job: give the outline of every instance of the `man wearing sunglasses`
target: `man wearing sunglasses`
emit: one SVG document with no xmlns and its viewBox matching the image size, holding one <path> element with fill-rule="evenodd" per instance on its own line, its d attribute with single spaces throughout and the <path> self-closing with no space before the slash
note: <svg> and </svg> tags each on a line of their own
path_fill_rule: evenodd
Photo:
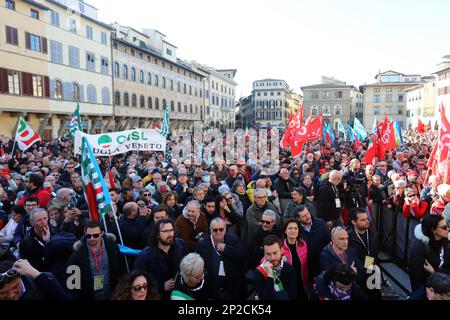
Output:
<svg viewBox="0 0 450 320">
<path fill-rule="evenodd" d="M 74 245 L 75 251 L 68 260 L 67 267 L 72 266 L 79 266 L 81 273 L 81 288 L 75 288 L 67 287 L 74 297 L 91 300 L 109 300 L 123 269 L 118 258 L 119 252 L 113 235 L 105 236 L 100 224 L 93 222 L 88 222 L 85 228 L 85 236 Z M 71 274 L 67 274 L 68 280 L 66 283 L 68 287 L 71 282 L 70 278 Z"/>
<path fill-rule="evenodd" d="M 202 238 L 199 242 L 195 250 L 203 259 L 205 263 L 205 268 L 209 276 L 210 283 L 212 288 L 215 293 L 213 299 L 222 300 L 241 300 L 246 299 L 245 268 L 247 257 L 246 249 L 241 240 L 235 235 L 226 231 L 226 222 L 220 218 L 215 218 L 211 221 L 210 228 L 210 236 Z"/>
</svg>

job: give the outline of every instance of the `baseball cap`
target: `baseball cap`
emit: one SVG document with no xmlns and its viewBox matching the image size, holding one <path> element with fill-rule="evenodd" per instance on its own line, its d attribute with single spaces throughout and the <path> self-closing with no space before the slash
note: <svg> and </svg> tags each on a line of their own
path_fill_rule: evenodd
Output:
<svg viewBox="0 0 450 320">
<path fill-rule="evenodd" d="M 138 183 L 136 182 L 142 181 L 142 178 L 140 176 L 137 176 L 133 177 L 133 183 Z"/>
</svg>

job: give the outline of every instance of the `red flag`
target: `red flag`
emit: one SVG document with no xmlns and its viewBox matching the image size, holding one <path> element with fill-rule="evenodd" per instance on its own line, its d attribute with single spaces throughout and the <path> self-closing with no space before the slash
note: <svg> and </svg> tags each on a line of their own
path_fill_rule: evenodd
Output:
<svg viewBox="0 0 450 320">
<path fill-rule="evenodd" d="M 312 142 L 316 140 L 321 139 L 323 135 L 323 117 L 321 112 L 320 115 L 313 120 L 309 122 L 308 130 L 309 132 L 307 142 Z"/>
<path fill-rule="evenodd" d="M 356 151 L 361 147 L 361 143 L 358 138 L 356 134 L 355 135 L 354 150 L 354 152 L 358 152 Z"/>
<path fill-rule="evenodd" d="M 420 119 L 419 117 L 418 124 L 418 132 L 421 133 L 425 133 L 426 131 L 424 125 Z"/>
<path fill-rule="evenodd" d="M 309 116 L 304 126 L 302 126 L 298 129 L 296 129 L 294 134 L 292 138 L 291 137 L 291 142 L 290 144 L 292 157 L 295 157 L 300 154 L 303 148 L 304 143 L 308 140 L 309 129 L 311 120 Z"/>
<path fill-rule="evenodd" d="M 294 117 L 293 111 L 291 107 L 290 109 L 289 120 L 289 124 L 291 122 Z"/>
<path fill-rule="evenodd" d="M 376 145 L 375 145 L 373 140 L 371 139 L 366 153 L 363 159 L 362 160 L 363 163 L 370 164 L 372 165 L 374 160 L 375 156 L 377 156 L 377 150 Z"/>
<path fill-rule="evenodd" d="M 427 183 L 428 183 L 428 179 L 430 175 L 430 169 L 431 171 L 431 175 L 438 175 L 437 173 L 437 169 L 436 165 L 437 161 L 436 160 L 436 156 L 438 148 L 439 141 L 436 141 L 434 144 L 430 158 L 428 159 L 427 168 L 427 174 L 426 174 L 424 182 Z"/>
<path fill-rule="evenodd" d="M 437 166 L 438 168 L 438 175 L 442 178 L 450 179 L 448 159 L 448 155 L 450 146 L 450 123 L 446 116 L 445 109 L 442 103 L 440 108 L 441 116 L 441 120 L 439 136 L 438 158 Z M 442 183 L 450 183 L 450 180 L 443 180 Z"/>
<path fill-rule="evenodd" d="M 108 171 L 108 175 L 109 185 L 110 189 L 116 189 L 117 187 L 115 183 L 113 175 L 111 171 L 111 170 Z"/>
<path fill-rule="evenodd" d="M 302 112 L 302 108 L 300 108 L 296 115 L 294 117 L 290 122 L 280 142 L 280 147 L 285 148 L 289 145 L 290 145 L 292 137 L 295 135 L 295 131 L 300 129 L 302 124 L 301 122 Z"/>
<path fill-rule="evenodd" d="M 392 121 L 385 129 L 381 136 L 381 140 L 383 144 L 384 151 L 388 151 L 392 150 L 396 148 L 395 133 L 394 124 Z M 384 157 L 384 152 L 383 155 Z"/>
<path fill-rule="evenodd" d="M 377 125 L 378 133 L 379 137 L 381 137 L 388 126 L 389 125 L 389 121 L 387 115 L 385 115 L 385 119 L 384 122 L 379 122 Z"/>
</svg>

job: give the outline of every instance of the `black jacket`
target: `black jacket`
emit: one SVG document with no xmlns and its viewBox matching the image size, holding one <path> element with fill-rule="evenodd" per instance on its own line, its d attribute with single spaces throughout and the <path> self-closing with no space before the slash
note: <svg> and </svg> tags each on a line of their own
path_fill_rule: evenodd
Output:
<svg viewBox="0 0 450 320">
<path fill-rule="evenodd" d="M 364 236 L 361 236 L 361 240 L 358 236 L 354 228 L 351 228 L 348 233 L 349 237 L 349 247 L 351 247 L 355 250 L 358 257 L 360 261 L 364 263 L 366 256 L 376 257 L 378 253 L 377 243 L 377 236 L 374 231 L 370 229 L 368 230 L 369 234 L 368 233 L 369 239 L 369 247 L 366 249 L 365 245 L 361 241 L 362 238 L 365 244 L 366 239 Z M 368 253 L 367 249 L 370 251 Z"/>
<path fill-rule="evenodd" d="M 25 237 L 20 243 L 19 250 L 20 255 L 22 259 L 27 259 L 33 267 L 40 271 L 48 271 L 49 264 L 48 264 L 45 253 L 46 249 L 47 243 L 34 233 L 36 232 L 32 228 L 30 234 Z"/>
<path fill-rule="evenodd" d="M 330 232 L 325 222 L 321 219 L 312 217 L 312 224 L 310 232 L 307 231 L 302 227 L 303 238 L 306 242 L 308 246 L 308 260 L 309 274 L 311 280 L 320 273 L 319 261 L 320 255 L 324 247 L 331 242 Z"/>
<path fill-rule="evenodd" d="M 71 290 L 71 294 L 75 297 L 85 300 L 92 300 L 94 296 L 93 278 L 89 260 L 89 255 L 87 239 L 84 237 L 74 245 L 75 251 L 70 257 L 67 262 L 67 267 L 72 266 L 79 266 L 81 273 L 81 289 L 75 289 Z M 110 286 L 112 291 L 113 291 L 123 270 L 123 265 L 119 260 L 119 251 L 114 239 L 109 238 L 110 234 L 108 236 L 104 235 L 103 239 L 108 257 L 110 278 Z M 67 279 L 72 275 L 68 274 Z"/>
<path fill-rule="evenodd" d="M 332 295 L 328 286 L 330 283 L 329 281 L 328 283 L 324 277 L 325 273 L 323 273 L 315 279 L 315 292 L 319 300 L 336 300 Z M 369 298 L 365 292 L 354 282 L 352 286 L 350 300 L 369 300 Z"/>
<path fill-rule="evenodd" d="M 260 301 L 261 300 L 297 300 L 298 294 L 297 284 L 296 277 L 296 273 L 294 267 L 285 262 L 283 268 L 279 277 L 284 289 L 283 291 L 275 291 L 274 285 L 274 279 L 271 277 L 265 277 L 257 268 L 254 272 L 255 284 L 255 289 Z"/>
<path fill-rule="evenodd" d="M 225 289 L 233 300 L 239 300 L 246 299 L 246 294 L 247 292 L 245 280 L 245 269 L 247 257 L 246 248 L 240 239 L 235 235 L 227 232 L 224 239 L 225 249 L 223 253 L 221 253 L 223 260 L 226 277 Z M 206 236 L 200 240 L 196 247 L 196 252 L 201 255 L 205 263 L 205 269 L 207 270 L 211 283 L 211 287 L 215 292 L 218 288 L 219 277 L 216 270 L 214 270 L 214 263 L 213 258 L 217 253 L 212 243 L 210 236 Z"/>
<path fill-rule="evenodd" d="M 119 224 L 122 235 L 122 237 L 125 246 L 135 249 L 143 249 L 145 245 L 144 237 L 143 237 L 146 226 L 146 221 L 144 221 L 143 217 L 138 217 L 134 219 L 123 218 L 125 219 L 120 220 Z"/>
<path fill-rule="evenodd" d="M 333 221 L 339 219 L 340 215 L 341 215 L 342 209 L 344 203 L 342 197 L 342 193 L 338 185 L 337 189 L 341 203 L 341 208 L 336 208 L 336 194 L 333 189 L 332 185 L 328 180 L 320 186 L 317 194 L 318 210 L 318 217 L 326 221 Z"/>
<path fill-rule="evenodd" d="M 280 200 L 281 199 L 292 199 L 291 191 L 297 186 L 296 182 L 292 179 L 290 178 L 286 181 L 279 177 L 275 182 L 273 186 L 273 189 L 277 191 Z"/>
</svg>

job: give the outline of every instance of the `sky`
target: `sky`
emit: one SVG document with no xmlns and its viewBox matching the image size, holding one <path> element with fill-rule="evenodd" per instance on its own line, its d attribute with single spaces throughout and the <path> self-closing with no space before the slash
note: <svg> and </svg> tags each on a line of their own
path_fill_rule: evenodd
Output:
<svg viewBox="0 0 450 320">
<path fill-rule="evenodd" d="M 168 0 L 160 1 L 138 0 L 115 1 L 107 0 L 85 0 L 99 10 L 99 20 L 108 23 L 116 22 L 140 30 L 144 28 L 156 29 L 166 35 L 166 40 L 178 47 L 177 57 L 184 60 L 194 60 L 217 69 L 237 69 L 236 81 L 239 85 L 236 91 L 237 98 L 251 94 L 252 82 L 267 78 L 284 79 L 295 92 L 301 93 L 300 87 L 320 83 L 322 75 L 336 78 L 357 87 L 366 83 L 374 83 L 377 72 L 391 70 L 407 74 L 430 74 L 436 70 L 436 66 L 444 55 L 450 54 L 450 20 L 448 16 L 450 1 L 444 0 L 243 0 L 218 1 L 214 0 Z"/>
</svg>

